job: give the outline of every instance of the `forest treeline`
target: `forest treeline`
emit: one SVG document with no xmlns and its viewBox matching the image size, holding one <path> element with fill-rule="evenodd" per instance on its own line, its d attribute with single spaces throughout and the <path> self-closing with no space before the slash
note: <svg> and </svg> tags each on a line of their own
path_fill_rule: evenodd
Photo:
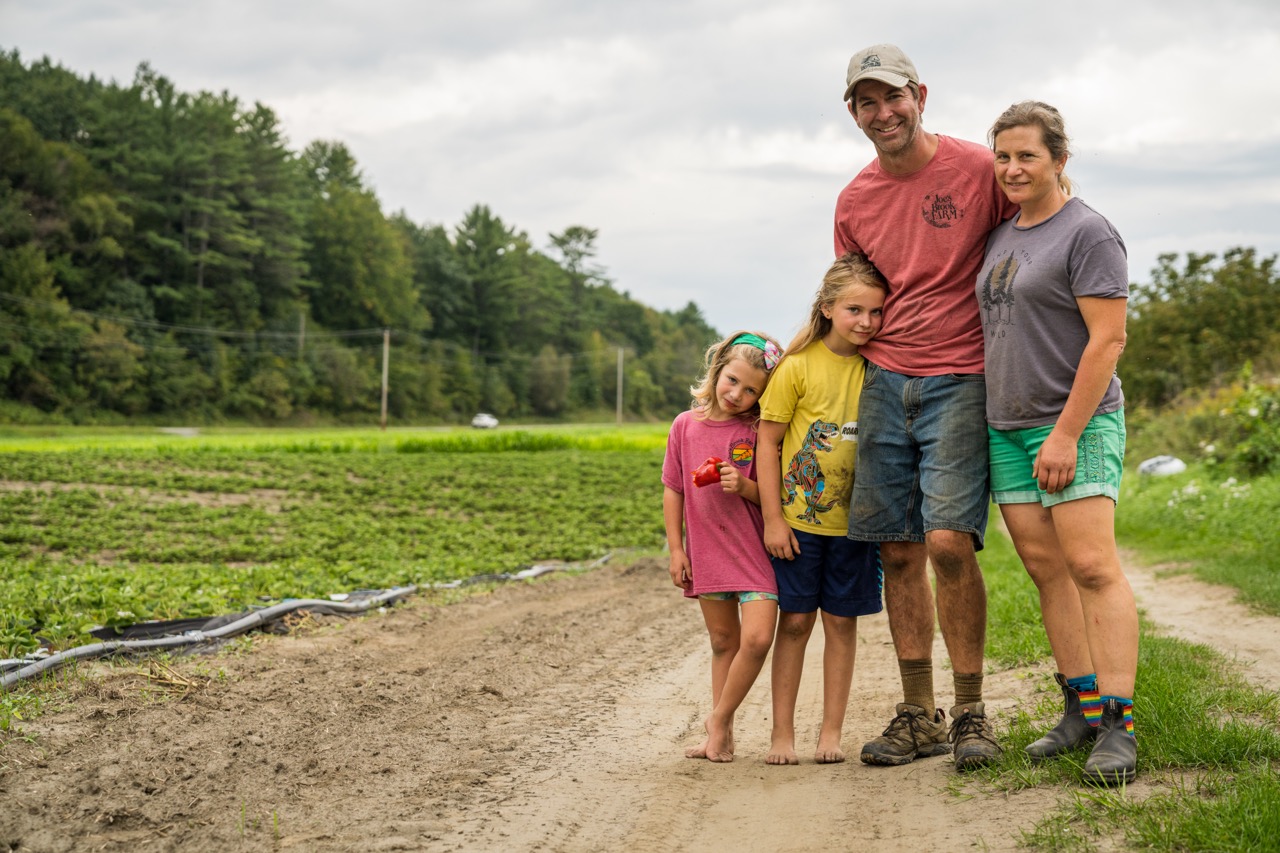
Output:
<svg viewBox="0 0 1280 853">
<path fill-rule="evenodd" d="M 615 289 L 595 259 L 597 230 L 577 224 L 549 236 L 544 250 L 484 205 L 472 207 L 454 228 L 412 222 L 404 213 L 386 214 L 351 153 L 340 141 L 317 141 L 291 152 L 275 114 L 265 104 L 244 105 L 231 93 L 185 93 L 144 63 L 128 86 L 80 76 L 46 59 L 25 64 L 16 50 L 0 54 L 0 420 L 225 419 L 366 419 L 380 410 L 384 330 L 389 330 L 389 414 L 402 422 L 455 422 L 483 409 L 505 417 L 570 418 L 615 413 L 620 362 L 625 410 L 630 417 L 666 416 L 687 405 L 703 350 L 716 335 L 693 302 L 678 311 L 654 311 Z"/>
<path fill-rule="evenodd" d="M 1280 367 L 1280 273 L 1275 255 L 1260 257 L 1255 249 L 1236 247 L 1220 255 L 1188 252 L 1180 264 L 1178 254 L 1161 254 L 1148 282 L 1136 283 L 1131 289 L 1126 347 L 1119 368 L 1126 399 L 1158 409 L 1184 396 L 1231 384 L 1247 374 L 1274 386 Z"/>
<path fill-rule="evenodd" d="M 289 149 L 273 110 L 228 94 L 183 93 L 144 62 L 128 85 L 82 77 L 45 59 L 24 64 L 17 51 L 0 52 L 0 421 L 42 420 L 366 420 L 380 410 L 384 330 L 390 330 L 389 414 L 403 423 L 457 422 L 482 409 L 504 417 L 567 419 L 614 416 L 620 361 L 626 415 L 667 418 L 686 406 L 704 349 L 717 335 L 692 302 L 679 311 L 654 311 L 615 289 L 596 259 L 596 230 L 577 223 L 549 236 L 543 249 L 484 205 L 476 205 L 453 227 L 412 222 L 404 213 L 386 214 L 350 151 L 339 141 L 314 141 L 298 152 Z M 1230 383 L 1252 362 L 1253 375 L 1273 375 L 1280 361 L 1280 286 L 1274 258 L 1239 247 L 1222 254 L 1167 254 L 1131 294 L 1128 344 L 1120 366 L 1127 400 L 1157 409 L 1194 390 Z"/>
</svg>

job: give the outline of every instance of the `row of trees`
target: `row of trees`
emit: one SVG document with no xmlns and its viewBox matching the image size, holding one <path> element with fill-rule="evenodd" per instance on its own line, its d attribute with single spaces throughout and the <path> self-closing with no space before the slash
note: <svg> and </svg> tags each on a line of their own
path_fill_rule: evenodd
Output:
<svg viewBox="0 0 1280 853">
<path fill-rule="evenodd" d="M 568 226 L 541 250 L 484 206 L 473 207 L 454 228 L 414 223 L 403 213 L 387 215 L 342 143 L 315 141 L 299 153 L 287 149 L 276 115 L 265 105 L 245 106 L 229 93 L 183 93 L 144 63 L 129 86 L 83 78 L 46 60 L 24 65 L 16 51 L 0 54 L 0 417 L 95 418 L 364 418 L 379 410 L 383 328 L 393 330 L 390 412 L 401 421 L 459 420 L 482 408 L 499 414 L 559 418 L 615 409 L 617 351 L 624 350 L 626 409 L 635 416 L 667 416 L 686 405 L 703 349 L 716 336 L 693 303 L 676 312 L 654 311 L 615 290 L 595 260 L 595 229 Z M 1242 248 L 1215 255 L 1162 256 L 1150 283 L 1135 285 L 1122 376 L 1129 401 L 1159 408 L 1189 390 L 1232 380 L 1247 361 L 1263 376 L 1280 368 L 1280 285 L 1274 259 Z"/>
<path fill-rule="evenodd" d="M 686 404 L 702 350 L 716 335 L 692 302 L 680 311 L 654 311 L 615 289 L 595 261 L 595 229 L 569 225 L 543 248 L 479 204 L 453 228 L 414 223 L 403 212 L 387 216 L 345 145 L 315 141 L 298 154 L 287 147 L 276 115 L 262 103 L 248 107 L 228 93 L 183 93 L 144 63 L 129 86 L 81 77 L 45 59 L 25 65 L 15 51 L 0 55 L 0 403 L 9 419 L 36 412 L 76 419 L 115 417 L 280 419 L 308 414 L 329 418 L 361 417 L 379 410 L 383 329 L 393 329 L 390 412 L 402 420 L 457 420 L 484 408 L 500 415 L 562 417 L 615 407 L 617 350 L 625 351 L 625 404 L 631 414 L 668 416 Z"/>
</svg>

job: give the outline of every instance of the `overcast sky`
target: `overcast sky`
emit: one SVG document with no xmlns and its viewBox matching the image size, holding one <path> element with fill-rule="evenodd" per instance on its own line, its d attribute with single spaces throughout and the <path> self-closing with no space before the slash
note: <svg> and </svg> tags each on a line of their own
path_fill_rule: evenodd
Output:
<svg viewBox="0 0 1280 853">
<path fill-rule="evenodd" d="M 26 63 L 46 55 L 77 73 L 128 83 L 142 60 L 186 91 L 225 91 L 276 110 L 294 151 L 319 138 L 344 141 L 389 213 L 403 209 L 414 221 L 453 228 L 472 205 L 482 203 L 545 250 L 548 234 L 578 223 L 599 230 L 597 260 L 619 289 L 656 308 L 674 309 L 694 300 L 717 329 L 759 328 L 786 339 L 799 324 L 832 253 L 831 216 L 836 193 L 873 154 L 841 103 L 847 59 L 862 46 L 888 41 L 908 51 L 930 91 L 924 121 L 928 130 L 981 141 L 992 121 L 1008 104 L 1028 97 L 1048 101 L 1063 111 L 1076 155 L 1067 167 L 1081 197 L 1113 221 L 1128 244 L 1131 281 L 1148 281 L 1159 254 L 1253 246 L 1266 256 L 1280 252 L 1280 2 L 1145 0 L 1032 4 L 930 0 L 888 4 L 827 0 L 648 0 L 362 0 L 183 2 L 179 0 L 0 0 L 0 49 L 17 49 Z"/>
</svg>

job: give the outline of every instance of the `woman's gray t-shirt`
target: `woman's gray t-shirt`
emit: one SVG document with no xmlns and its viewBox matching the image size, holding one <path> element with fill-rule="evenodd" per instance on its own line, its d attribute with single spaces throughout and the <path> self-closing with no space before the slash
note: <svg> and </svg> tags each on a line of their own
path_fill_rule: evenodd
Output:
<svg viewBox="0 0 1280 853">
<path fill-rule="evenodd" d="M 1127 254 L 1123 241 L 1111 223 L 1079 199 L 1073 197 L 1052 217 L 1027 229 L 1017 226 L 1020 215 L 995 227 L 988 239 L 985 259 L 976 283 L 984 333 L 988 424 L 996 429 L 1019 429 L 1055 423 L 1066 404 L 1089 334 L 1076 302 L 1077 297 L 1128 298 Z M 1107 414 L 1124 406 L 1119 378 L 1115 375 L 1094 414 Z"/>
</svg>

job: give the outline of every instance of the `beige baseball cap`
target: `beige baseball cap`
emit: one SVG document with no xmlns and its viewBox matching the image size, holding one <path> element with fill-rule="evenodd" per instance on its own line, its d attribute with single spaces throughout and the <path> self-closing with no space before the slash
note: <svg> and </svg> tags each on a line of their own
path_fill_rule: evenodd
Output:
<svg viewBox="0 0 1280 853">
<path fill-rule="evenodd" d="M 848 66 L 844 101 L 850 100 L 854 88 L 858 82 L 868 79 L 878 80 L 896 88 L 906 86 L 909 82 L 919 85 L 919 78 L 914 64 L 900 48 L 891 44 L 879 44 L 864 49 L 853 55 Z"/>
</svg>

